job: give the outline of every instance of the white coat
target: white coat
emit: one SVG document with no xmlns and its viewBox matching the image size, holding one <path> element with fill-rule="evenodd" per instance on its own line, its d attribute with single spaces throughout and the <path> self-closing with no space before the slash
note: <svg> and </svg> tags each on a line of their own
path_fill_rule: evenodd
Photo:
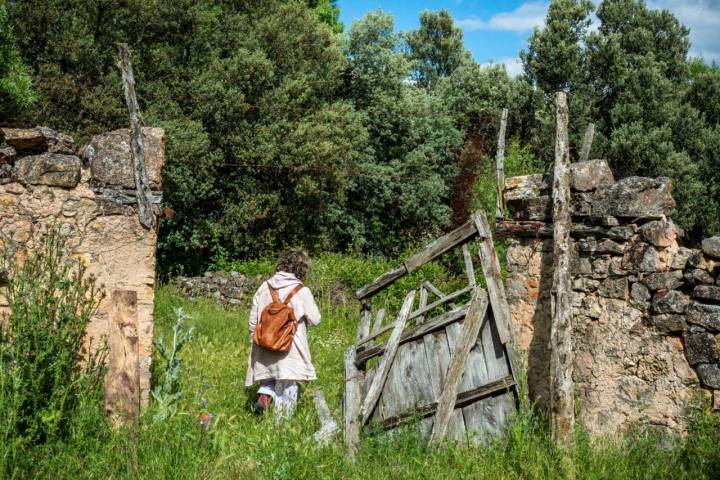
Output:
<svg viewBox="0 0 720 480">
<path fill-rule="evenodd" d="M 298 320 L 298 326 L 290 350 L 286 352 L 275 352 L 261 348 L 251 342 L 251 348 L 246 379 L 246 386 L 250 386 L 257 382 L 268 379 L 302 381 L 316 379 L 316 373 L 311 358 L 307 335 L 307 325 L 315 326 L 321 321 L 320 313 L 311 291 L 306 287 L 298 291 L 291 299 L 290 305 L 293 309 Z M 257 325 L 260 314 L 265 307 L 273 301 L 267 284 L 277 289 L 279 298 L 284 301 L 287 296 L 300 281 L 291 273 L 280 271 L 260 286 L 253 298 L 249 319 L 250 339 Z"/>
</svg>

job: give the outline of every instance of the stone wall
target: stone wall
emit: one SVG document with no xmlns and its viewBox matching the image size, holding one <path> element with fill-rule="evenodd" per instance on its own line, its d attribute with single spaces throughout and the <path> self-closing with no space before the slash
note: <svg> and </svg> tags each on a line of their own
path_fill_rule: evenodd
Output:
<svg viewBox="0 0 720 480">
<path fill-rule="evenodd" d="M 136 290 L 138 297 L 138 328 L 142 403 L 147 403 L 150 386 L 150 368 L 153 334 L 156 231 L 143 228 L 139 222 L 134 205 L 132 162 L 129 144 L 129 130 L 125 129 L 95 136 L 90 144 L 77 151 L 72 138 L 45 127 L 30 129 L 2 129 L 0 137 L 0 234 L 31 250 L 34 238 L 50 225 L 57 225 L 62 233 L 67 235 L 72 253 L 86 263 L 89 274 L 94 274 L 107 293 L 88 329 L 86 345 L 98 345 L 98 340 L 108 332 L 108 317 L 110 294 L 115 289 Z M 164 133 L 161 129 L 147 128 L 143 130 L 151 188 L 160 189 L 165 154 Z M 0 293 L 0 314 L 7 313 L 7 303 Z"/>
<path fill-rule="evenodd" d="M 668 217 L 675 207 L 669 179 L 630 177 L 616 182 L 605 161 L 596 160 L 573 164 L 571 177 L 574 243 L 572 264 L 574 377 L 580 408 L 580 419 L 589 431 L 596 434 L 612 434 L 641 422 L 681 432 L 685 427 L 687 407 L 699 399 L 711 397 L 716 407 L 720 405 L 720 237 L 704 240 L 701 250 L 682 247 L 683 232 Z M 550 315 L 550 291 L 552 287 L 553 247 L 548 233 L 552 231 L 550 177 L 541 174 L 507 179 L 505 197 L 513 220 L 504 222 L 506 231 L 521 232 L 509 240 L 507 255 L 507 294 L 519 349 L 526 353 L 530 394 L 546 409 L 548 401 L 548 383 Z"/>
</svg>

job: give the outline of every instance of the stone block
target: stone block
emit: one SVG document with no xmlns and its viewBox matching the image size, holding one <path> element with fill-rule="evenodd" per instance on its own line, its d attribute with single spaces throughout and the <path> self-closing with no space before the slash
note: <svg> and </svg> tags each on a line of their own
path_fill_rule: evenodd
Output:
<svg viewBox="0 0 720 480">
<path fill-rule="evenodd" d="M 679 314 L 662 314 L 658 315 L 654 315 L 650 317 L 650 322 L 658 332 L 666 334 L 675 334 L 684 332 L 687 326 L 686 321 L 684 316 Z"/>
<path fill-rule="evenodd" d="M 675 202 L 671 194 L 672 184 L 670 180 L 662 177 L 657 179 L 641 177 L 627 177 L 610 186 L 599 189 L 595 192 L 593 203 L 592 216 L 599 217 L 609 215 L 622 218 L 657 219 L 672 213 L 675 208 Z"/>
<path fill-rule="evenodd" d="M 705 300 L 720 302 L 720 287 L 716 286 L 703 285 L 699 285 L 694 288 L 693 293 L 693 297 L 698 298 Z"/>
<path fill-rule="evenodd" d="M 632 306 L 639 309 L 644 310 L 648 305 L 651 295 L 647 287 L 640 283 L 634 282 L 636 283 L 632 283 L 630 291 L 630 302 Z"/>
<path fill-rule="evenodd" d="M 0 164 L 0 185 L 4 185 L 8 184 L 12 182 L 12 166 L 9 164 Z"/>
<path fill-rule="evenodd" d="M 707 269 L 708 265 L 701 251 L 697 250 L 694 250 L 692 255 L 688 259 L 686 263 L 686 267 L 701 269 Z"/>
<path fill-rule="evenodd" d="M 541 221 L 550 220 L 552 216 L 552 208 L 550 197 L 546 195 L 521 199 L 506 200 L 506 205 L 511 214 L 512 218 L 520 220 L 536 220 Z"/>
<path fill-rule="evenodd" d="M 570 186 L 572 190 L 583 192 L 587 191 L 591 191 L 601 187 L 613 185 L 614 181 L 614 176 L 606 160 L 600 159 L 596 159 L 587 161 L 572 163 L 571 168 Z"/>
<path fill-rule="evenodd" d="M 608 235 L 611 239 L 623 241 L 627 241 L 631 239 L 635 232 L 635 225 L 627 225 L 625 226 L 619 226 L 613 227 L 608 230 Z"/>
<path fill-rule="evenodd" d="M 684 314 L 690 302 L 688 296 L 676 290 L 671 290 L 667 292 L 658 292 L 654 297 L 652 307 L 654 312 L 659 314 L 666 313 L 673 313 Z"/>
<path fill-rule="evenodd" d="M 624 278 L 607 278 L 601 283 L 598 289 L 598 294 L 603 297 L 625 300 L 627 299 L 629 294 L 628 289 L 628 279 L 623 277 Z"/>
<path fill-rule="evenodd" d="M 685 353 L 689 363 L 693 365 L 704 363 L 716 363 L 720 361 L 720 344 L 717 339 L 713 334 L 705 332 L 689 332 L 684 335 Z"/>
<path fill-rule="evenodd" d="M 672 290 L 680 287 L 683 283 L 682 279 L 683 275 L 681 271 L 677 270 L 676 271 L 651 273 L 641 281 L 647 286 L 650 291 L 667 290 Z"/>
<path fill-rule="evenodd" d="M 675 244 L 677 241 L 677 230 L 672 222 L 665 220 L 654 220 L 646 223 L 639 228 L 639 233 L 644 241 L 658 247 L 668 247 Z"/>
<path fill-rule="evenodd" d="M 716 258 L 720 258 L 720 236 L 715 236 L 703 240 L 702 245 L 702 251 L 708 256 Z"/>
<path fill-rule="evenodd" d="M 598 243 L 596 251 L 598 253 L 605 254 L 618 255 L 622 255 L 625 249 L 624 245 L 619 244 L 610 239 L 606 239 Z"/>
<path fill-rule="evenodd" d="M 672 260 L 670 269 L 684 270 L 686 266 L 688 259 L 697 251 L 687 248 L 683 247 L 679 247 L 678 251 L 674 254 Z"/>
<path fill-rule="evenodd" d="M 592 264 L 592 272 L 594 278 L 604 278 L 608 276 L 609 269 L 609 265 L 610 261 L 609 258 L 601 258 L 596 259 Z"/>
<path fill-rule="evenodd" d="M 573 275 L 590 275 L 593 270 L 592 265 L 589 258 L 579 256 L 576 252 L 571 258 L 571 271 Z"/>
<path fill-rule="evenodd" d="M 715 389 L 720 389 L 720 365 L 716 364 L 701 364 L 697 366 L 697 369 L 700 379 L 705 386 Z"/>
<path fill-rule="evenodd" d="M 716 282 L 713 277 L 708 271 L 700 269 L 690 269 L 684 273 L 684 279 L 687 284 L 691 286 L 706 284 L 707 285 L 711 285 Z"/>
<path fill-rule="evenodd" d="M 639 271 L 644 272 L 656 272 L 662 268 L 662 263 L 659 255 L 657 250 L 653 246 L 647 245 L 643 252 L 637 265 Z"/>
<path fill-rule="evenodd" d="M 16 157 L 16 152 L 14 148 L 8 145 L 4 144 L 0 144 L 0 165 L 11 164 Z"/>
<path fill-rule="evenodd" d="M 601 308 L 597 297 L 593 295 L 589 295 L 584 297 L 582 301 L 582 313 L 586 316 L 592 319 L 599 319 L 602 314 L 602 308 Z"/>
<path fill-rule="evenodd" d="M 17 152 L 26 153 L 38 153 L 48 151 L 51 153 L 74 154 L 74 140 L 68 135 L 57 132 L 51 128 L 39 126 L 31 129 L 18 129 L 6 128 L 2 129 L 6 143 L 14 148 Z"/>
<path fill-rule="evenodd" d="M 107 133 L 94 136 L 89 144 L 82 149 L 82 157 L 85 162 L 90 165 L 92 184 L 100 186 L 135 189 L 133 162 L 130 147 L 130 129 L 120 129 Z M 162 170 L 165 160 L 165 137 L 164 130 L 160 128 L 150 128 L 144 127 L 142 131 L 143 135 L 145 159 L 150 188 L 156 190 L 161 189 L 162 183 Z"/>
<path fill-rule="evenodd" d="M 52 153 L 46 153 L 44 154 L 28 156 L 22 158 L 15 162 L 12 175 L 14 181 L 27 185 L 44 185 L 68 188 L 75 188 L 79 182 L 80 178 L 81 161 L 77 156 Z"/>
<path fill-rule="evenodd" d="M 590 216 L 592 212 L 592 202 L 593 198 L 591 193 L 571 193 L 571 212 L 573 216 Z"/>
</svg>

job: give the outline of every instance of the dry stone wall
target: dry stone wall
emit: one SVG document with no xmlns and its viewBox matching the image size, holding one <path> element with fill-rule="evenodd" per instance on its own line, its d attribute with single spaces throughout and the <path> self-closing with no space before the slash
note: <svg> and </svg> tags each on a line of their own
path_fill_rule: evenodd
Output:
<svg viewBox="0 0 720 480">
<path fill-rule="evenodd" d="M 43 126 L 30 129 L 0 129 L 0 233 L 26 249 L 32 249 L 38 233 L 55 224 L 68 239 L 72 254 L 86 263 L 89 274 L 94 274 L 107 293 L 88 329 L 85 346 L 98 345 L 101 337 L 107 335 L 110 294 L 115 289 L 133 290 L 137 292 L 138 327 L 141 400 L 147 404 L 150 387 L 150 369 L 153 335 L 156 231 L 142 228 L 135 211 L 129 129 L 123 129 L 95 136 L 88 145 L 77 151 L 72 138 Z M 165 160 L 164 133 L 162 129 L 144 128 L 143 132 L 148 170 L 152 188 L 161 189 L 162 169 Z M 7 313 L 8 306 L 0 291 L 0 314 Z"/>
<path fill-rule="evenodd" d="M 573 258 L 572 262 L 574 379 L 580 406 L 580 418 L 589 431 L 596 434 L 612 434 L 641 422 L 681 432 L 685 427 L 687 409 L 693 402 L 710 397 L 720 409 L 720 237 L 705 239 L 700 250 L 682 247 L 683 232 L 668 218 L 675 206 L 670 179 L 630 177 L 616 182 L 606 162 L 594 160 L 572 164 Z M 550 295 L 553 273 L 552 240 L 547 238 L 550 216 L 551 178 L 539 174 L 507 179 L 505 197 L 514 221 L 525 226 L 523 237 L 510 238 L 507 254 L 507 294 L 519 349 L 526 353 L 530 393 L 541 407 L 548 407 L 548 384 L 550 313 Z"/>
</svg>

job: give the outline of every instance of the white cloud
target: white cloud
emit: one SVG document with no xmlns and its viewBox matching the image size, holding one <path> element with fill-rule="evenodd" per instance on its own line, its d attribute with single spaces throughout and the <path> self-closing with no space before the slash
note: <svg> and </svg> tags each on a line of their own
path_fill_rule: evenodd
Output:
<svg viewBox="0 0 720 480">
<path fill-rule="evenodd" d="M 503 57 L 495 61 L 491 60 L 490 62 L 482 64 L 483 67 L 494 65 L 504 65 L 507 72 L 509 76 L 513 77 L 521 75 L 523 72 L 523 66 L 521 61 L 519 57 Z"/>
<path fill-rule="evenodd" d="M 673 13 L 681 23 L 690 29 L 691 49 L 691 55 L 701 55 L 707 60 L 720 62 L 720 3 L 716 0 L 654 0 L 647 3 L 651 8 L 660 9 L 667 9 Z"/>
<path fill-rule="evenodd" d="M 519 33 L 530 31 L 533 27 L 543 25 L 547 9 L 547 3 L 536 1 L 523 3 L 515 10 L 511 12 L 502 12 L 498 13 L 486 20 L 475 17 L 471 17 L 457 20 L 455 24 L 467 31 L 484 30 L 508 31 Z"/>
</svg>

